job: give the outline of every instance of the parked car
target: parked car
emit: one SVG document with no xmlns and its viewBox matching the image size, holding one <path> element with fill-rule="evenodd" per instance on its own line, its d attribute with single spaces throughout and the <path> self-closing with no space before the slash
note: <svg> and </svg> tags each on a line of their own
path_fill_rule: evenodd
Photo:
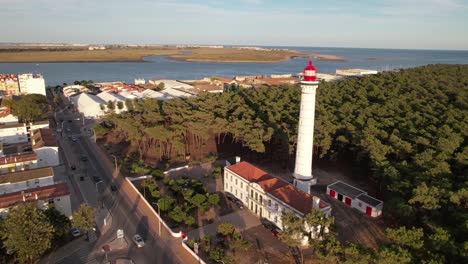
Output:
<svg viewBox="0 0 468 264">
<path fill-rule="evenodd" d="M 81 231 L 76 227 L 72 227 L 74 228 L 71 228 L 71 233 L 73 237 L 79 237 L 81 235 Z"/>
<path fill-rule="evenodd" d="M 110 189 L 112 189 L 110 190 L 114 192 L 117 191 L 117 186 L 115 185 L 111 185 Z"/>
<path fill-rule="evenodd" d="M 87 156 L 83 155 L 80 156 L 81 161 L 87 161 L 88 160 Z"/>
<path fill-rule="evenodd" d="M 101 178 L 97 176 L 93 176 L 94 182 L 96 182 L 96 183 L 101 181 Z"/>
<path fill-rule="evenodd" d="M 67 132 L 71 132 L 71 128 L 67 127 L 66 130 Z"/>
<path fill-rule="evenodd" d="M 234 201 L 234 202 L 239 209 L 243 209 L 244 207 L 244 205 L 242 201 L 238 199 L 237 199 L 235 200 Z"/>
<path fill-rule="evenodd" d="M 72 122 L 71 118 L 70 120 L 68 120 L 69 123 L 73 123 Z"/>
<path fill-rule="evenodd" d="M 136 234 L 133 236 L 133 240 L 134 242 L 139 248 L 144 246 L 145 244 L 142 238 L 139 234 Z"/>
<path fill-rule="evenodd" d="M 80 176 L 80 181 L 84 181 L 84 176 Z"/>
<path fill-rule="evenodd" d="M 226 192 L 225 191 L 226 198 L 231 201 L 235 201 L 237 199 L 232 193 Z"/>
<path fill-rule="evenodd" d="M 71 170 L 76 170 L 76 166 L 72 165 L 71 164 L 71 168 L 70 166 Z"/>
<path fill-rule="evenodd" d="M 74 136 L 72 136 L 71 139 L 74 143 L 75 142 L 77 141 L 77 138 Z"/>
<path fill-rule="evenodd" d="M 263 226 L 271 232 L 273 236 L 278 237 L 279 232 L 281 231 L 275 224 L 271 222 L 267 219 L 265 218 L 261 218 L 261 222 Z"/>
</svg>

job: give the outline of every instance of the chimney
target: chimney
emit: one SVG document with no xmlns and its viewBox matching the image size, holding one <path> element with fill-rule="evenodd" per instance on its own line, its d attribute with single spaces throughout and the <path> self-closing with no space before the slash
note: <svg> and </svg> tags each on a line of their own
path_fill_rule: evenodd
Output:
<svg viewBox="0 0 468 264">
<path fill-rule="evenodd" d="M 320 199 L 319 197 L 313 196 L 313 208 L 315 208 L 319 209 Z"/>
<path fill-rule="evenodd" d="M 241 161 L 241 157 L 240 156 L 236 156 L 235 158 L 236 164 L 240 162 Z"/>
</svg>

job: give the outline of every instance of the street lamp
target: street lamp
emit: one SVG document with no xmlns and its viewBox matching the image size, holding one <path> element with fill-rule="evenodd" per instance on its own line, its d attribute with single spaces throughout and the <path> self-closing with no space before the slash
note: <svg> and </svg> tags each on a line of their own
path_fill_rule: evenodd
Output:
<svg viewBox="0 0 468 264">
<path fill-rule="evenodd" d="M 93 137 L 95 144 L 96 142 L 96 134 L 95 130 L 91 127 L 90 129 L 93 133 Z"/>
<path fill-rule="evenodd" d="M 161 222 L 162 216 L 161 218 L 160 208 L 158 204 L 156 203 L 152 203 L 157 206 L 158 210 L 159 219 L 158 223 L 159 221 L 159 235 L 161 238 Z"/>
<path fill-rule="evenodd" d="M 114 159 L 115 163 L 115 171 L 117 171 L 117 160 L 116 156 L 111 154 L 110 157 L 111 155 Z"/>
</svg>

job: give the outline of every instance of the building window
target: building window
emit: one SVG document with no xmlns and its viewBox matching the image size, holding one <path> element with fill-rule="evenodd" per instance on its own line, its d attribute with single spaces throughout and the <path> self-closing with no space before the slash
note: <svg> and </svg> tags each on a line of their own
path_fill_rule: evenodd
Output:
<svg viewBox="0 0 468 264">
<path fill-rule="evenodd" d="M 255 194 L 255 201 L 258 201 L 258 195 L 256 191 Z"/>
<path fill-rule="evenodd" d="M 243 198 L 243 193 L 240 193 L 240 197 L 242 201 Z"/>
<path fill-rule="evenodd" d="M 268 202 L 268 206 L 271 207 L 271 199 L 269 199 Z"/>
<path fill-rule="evenodd" d="M 279 206 L 276 202 L 275 205 L 275 210 L 278 210 Z"/>
<path fill-rule="evenodd" d="M 271 219 L 271 212 L 268 211 L 268 219 Z"/>
<path fill-rule="evenodd" d="M 235 180 L 235 185 L 237 186 L 238 185 L 237 178 Z"/>
<path fill-rule="evenodd" d="M 243 187 L 243 182 L 240 182 L 241 190 Z"/>
<path fill-rule="evenodd" d="M 227 183 L 226 184 L 226 188 L 224 189 L 229 190 L 229 188 L 227 187 L 229 187 Z"/>
<path fill-rule="evenodd" d="M 237 192 L 237 188 L 235 191 L 235 195 L 237 196 L 238 195 Z"/>
<path fill-rule="evenodd" d="M 233 189 L 231 185 L 230 190 L 231 188 L 231 194 L 233 191 Z"/>
<path fill-rule="evenodd" d="M 231 181 L 233 181 L 233 176 L 231 174 Z"/>
<path fill-rule="evenodd" d="M 248 193 L 248 185 L 246 185 L 246 190 Z"/>
<path fill-rule="evenodd" d="M 253 198 L 254 197 L 254 193 L 252 189 L 251 191 L 251 197 Z"/>
<path fill-rule="evenodd" d="M 277 216 L 274 217 L 274 222 L 277 223 Z"/>
<path fill-rule="evenodd" d="M 263 202 L 263 198 L 262 195 L 259 195 L 260 201 L 261 204 Z"/>
</svg>

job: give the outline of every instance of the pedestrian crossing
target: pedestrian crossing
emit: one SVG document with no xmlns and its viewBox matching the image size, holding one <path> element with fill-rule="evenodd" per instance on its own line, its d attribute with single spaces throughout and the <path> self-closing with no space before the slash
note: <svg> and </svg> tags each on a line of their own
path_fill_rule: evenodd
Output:
<svg viewBox="0 0 468 264">
<path fill-rule="evenodd" d="M 56 264 L 96 264 L 100 263 L 96 260 L 94 255 L 92 246 L 86 246 L 82 247 L 78 250 L 74 252 L 70 255 L 63 259 L 59 260 Z"/>
</svg>

